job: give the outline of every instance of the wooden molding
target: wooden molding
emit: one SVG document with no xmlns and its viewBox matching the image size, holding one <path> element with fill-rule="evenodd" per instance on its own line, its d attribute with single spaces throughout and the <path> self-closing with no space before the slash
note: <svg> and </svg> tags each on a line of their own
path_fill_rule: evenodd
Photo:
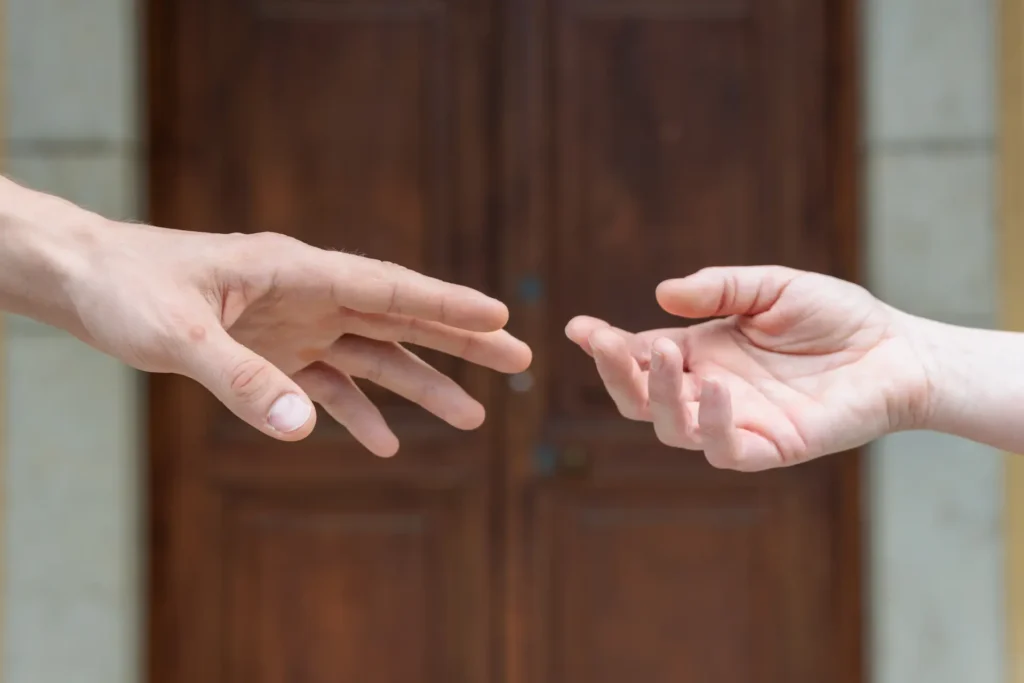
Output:
<svg viewBox="0 0 1024 683">
<path fill-rule="evenodd" d="M 999 108 L 998 190 L 999 222 L 998 246 L 1000 274 L 1001 324 L 1006 329 L 1024 331 L 1024 66 L 1024 0 L 1001 0 L 999 27 Z M 1005 644 L 1007 680 L 1011 683 L 1024 683 L 1024 458 L 1010 454 L 1005 459 L 1005 553 L 1006 625 Z"/>
</svg>

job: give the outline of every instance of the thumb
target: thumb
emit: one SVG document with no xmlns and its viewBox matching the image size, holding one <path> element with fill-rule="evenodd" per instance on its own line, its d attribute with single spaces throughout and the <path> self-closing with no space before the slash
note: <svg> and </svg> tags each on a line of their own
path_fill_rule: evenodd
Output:
<svg viewBox="0 0 1024 683">
<path fill-rule="evenodd" d="M 736 315 L 754 316 L 768 311 L 778 300 L 788 284 L 801 275 L 801 271 L 779 266 L 753 266 L 749 267 L 712 267 L 703 269 L 685 278 L 664 281 L 657 288 L 656 295 L 660 306 L 671 314 L 688 318 L 700 318 Z"/>
<path fill-rule="evenodd" d="M 286 441 L 297 441 L 309 435 L 316 421 L 312 402 L 296 383 L 270 362 L 236 341 L 219 325 L 213 325 L 202 343 L 190 345 L 184 358 L 185 374 L 204 386 L 238 417 L 269 436 Z"/>
</svg>

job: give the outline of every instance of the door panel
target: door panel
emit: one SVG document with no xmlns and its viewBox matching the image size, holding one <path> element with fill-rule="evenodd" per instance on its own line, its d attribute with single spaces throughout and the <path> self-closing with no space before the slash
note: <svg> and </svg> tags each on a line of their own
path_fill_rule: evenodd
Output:
<svg viewBox="0 0 1024 683">
<path fill-rule="evenodd" d="M 614 682 L 628 680 L 663 682 L 710 680 L 721 681 L 822 680 L 821 651 L 810 646 L 820 639 L 815 629 L 825 627 L 826 579 L 820 559 L 827 551 L 826 525 L 812 517 L 820 511 L 780 487 L 760 485 L 753 489 L 742 485 L 706 487 L 693 482 L 688 487 L 591 487 L 544 497 L 540 504 L 544 521 L 551 525 L 551 539 L 539 543 L 550 568 L 543 603 L 549 606 L 534 628 L 552 645 L 536 680 Z M 803 642 L 795 660 L 786 645 L 791 642 Z"/>
<path fill-rule="evenodd" d="M 824 25 L 819 2 L 716 2 L 677 0 L 638 3 L 552 0 L 552 119 L 555 126 L 551 142 L 553 194 L 546 253 L 551 327 L 550 416 L 578 421 L 610 405 L 590 362 L 561 340 L 563 322 L 579 312 L 600 315 L 631 331 L 681 323 L 661 313 L 652 295 L 659 281 L 695 271 L 706 265 L 780 263 L 827 272 L 837 268 L 831 249 L 827 188 L 819 163 L 826 146 L 823 66 L 819 46 Z M 819 75 L 808 77 L 806 63 L 816 66 Z"/>
<path fill-rule="evenodd" d="M 830 538 L 829 495 L 834 493 L 821 476 L 771 474 L 757 482 L 743 481 L 740 476 L 702 476 L 698 473 L 656 483 L 647 479 L 538 484 L 526 499 L 530 564 L 528 573 L 534 611 L 528 629 L 530 681 L 625 681 L 630 672 L 644 681 L 828 681 L 833 669 L 830 599 L 835 570 L 830 564 L 836 541 Z"/>
<path fill-rule="evenodd" d="M 461 432 L 390 394 L 367 387 L 402 441 L 402 456 L 389 461 L 374 458 L 322 413 L 316 435 L 299 444 L 276 443 L 249 429 L 197 385 L 177 377 L 154 377 L 151 386 L 153 600 L 151 678 L 155 681 L 363 681 L 370 683 L 485 681 L 490 669 L 491 484 L 497 419 L 473 434 Z M 159 224 L 213 232 L 279 231 L 323 247 L 371 254 L 437 276 L 488 290 L 488 208 L 494 140 L 488 78 L 493 67 L 490 8 L 485 0 L 363 2 L 356 0 L 184 0 L 153 3 L 154 89 L 153 214 Z M 490 406 L 493 374 L 423 354 Z"/>
<path fill-rule="evenodd" d="M 489 140 L 488 93 L 490 13 L 486 0 L 356 2 L 347 0 L 215 0 L 209 3 L 183 2 L 183 40 L 192 40 L 179 77 L 190 81 L 194 98 L 179 102 L 187 158 L 182 158 L 189 228 L 218 232 L 281 232 L 322 247 L 367 254 L 433 275 L 488 290 L 486 263 L 488 181 L 493 143 Z M 368 385 L 373 400 L 399 411 L 402 419 L 422 421 L 422 414 L 394 395 Z M 424 358 L 463 382 L 465 367 L 440 354 L 426 352 Z M 223 420 L 234 426 L 235 420 L 223 410 Z"/>
<path fill-rule="evenodd" d="M 224 521 L 226 594 L 228 674 L 224 680 L 260 683 L 366 680 L 406 682 L 465 680 L 465 672 L 457 658 L 446 662 L 445 643 L 458 643 L 465 634 L 451 628 L 460 615 L 453 614 L 446 620 L 447 606 L 461 603 L 460 594 L 474 583 L 453 559 L 459 557 L 466 515 L 474 513 L 449 492 L 376 490 L 365 487 L 323 495 L 233 496 Z"/>
<path fill-rule="evenodd" d="M 564 324 L 576 314 L 591 314 L 631 331 L 687 324 L 660 311 L 653 296 L 657 283 L 711 265 L 777 263 L 850 277 L 847 257 L 839 250 L 849 224 L 835 213 L 834 190 L 844 171 L 826 165 L 840 150 L 834 136 L 835 18 L 819 0 L 640 0 L 518 0 L 505 11 L 512 36 L 506 58 L 507 194 L 523 198 L 508 209 L 507 223 L 526 226 L 525 234 L 505 236 L 505 295 L 514 302 L 512 327 L 534 346 L 536 383 L 530 391 L 510 394 L 506 513 L 510 539 L 507 618 L 508 679 L 517 683 L 588 683 L 604 681 L 816 681 L 841 679 L 851 674 L 836 654 L 831 593 L 845 586 L 844 569 L 834 563 L 856 539 L 837 526 L 847 465 L 839 458 L 791 470 L 753 476 L 713 471 L 699 455 L 660 446 L 649 427 L 619 418 L 589 358 L 564 339 Z M 524 296 L 523 282 L 537 284 Z"/>
</svg>

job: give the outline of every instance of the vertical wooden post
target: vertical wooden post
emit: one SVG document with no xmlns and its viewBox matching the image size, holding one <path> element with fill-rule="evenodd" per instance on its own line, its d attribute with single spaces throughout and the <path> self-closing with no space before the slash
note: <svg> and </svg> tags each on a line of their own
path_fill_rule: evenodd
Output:
<svg viewBox="0 0 1024 683">
<path fill-rule="evenodd" d="M 1024 0 L 1001 0 L 999 18 L 1000 36 L 999 59 L 999 169 L 999 236 L 1001 323 L 1005 329 L 1024 331 Z M 1005 638 L 1007 679 L 1009 683 L 1024 683 L 1024 457 L 1008 453 L 1005 465 L 1005 547 L 1006 631 Z"/>
</svg>

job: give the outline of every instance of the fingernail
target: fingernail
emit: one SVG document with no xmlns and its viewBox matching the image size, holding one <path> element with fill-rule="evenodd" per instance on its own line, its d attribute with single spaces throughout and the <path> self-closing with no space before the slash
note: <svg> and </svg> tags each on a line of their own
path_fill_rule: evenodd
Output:
<svg viewBox="0 0 1024 683">
<path fill-rule="evenodd" d="M 653 350 L 651 354 L 650 366 L 652 370 L 656 371 L 660 370 L 663 362 L 664 357 L 661 351 Z"/>
<path fill-rule="evenodd" d="M 286 394 L 275 401 L 268 414 L 267 420 L 271 427 L 280 432 L 286 433 L 295 431 L 301 427 L 308 421 L 312 410 L 311 405 L 296 394 Z"/>
</svg>

